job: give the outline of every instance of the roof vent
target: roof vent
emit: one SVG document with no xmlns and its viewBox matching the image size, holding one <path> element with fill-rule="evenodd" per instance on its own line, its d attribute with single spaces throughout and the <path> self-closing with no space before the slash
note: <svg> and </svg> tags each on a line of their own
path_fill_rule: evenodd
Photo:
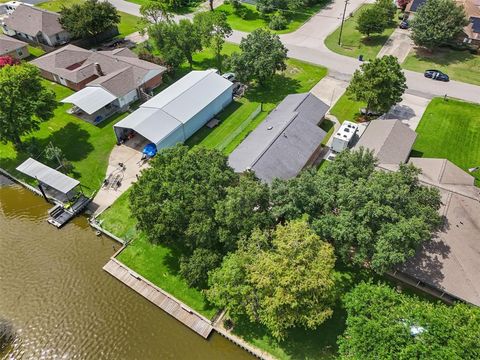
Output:
<svg viewBox="0 0 480 360">
<path fill-rule="evenodd" d="M 272 130 L 273 128 L 273 126 L 270 126 L 266 129 L 268 130 Z"/>
</svg>

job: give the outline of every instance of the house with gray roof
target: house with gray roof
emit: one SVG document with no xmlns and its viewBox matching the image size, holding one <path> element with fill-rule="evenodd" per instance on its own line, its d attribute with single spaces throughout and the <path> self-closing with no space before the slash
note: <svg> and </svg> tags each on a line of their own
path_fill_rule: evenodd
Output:
<svg viewBox="0 0 480 360">
<path fill-rule="evenodd" d="M 373 152 L 374 156 L 378 158 L 379 164 L 395 164 L 406 163 L 416 138 L 417 134 L 401 121 L 393 119 L 389 120 L 375 120 L 371 121 L 354 147 L 355 150 L 361 147 L 369 149 Z"/>
<path fill-rule="evenodd" d="M 143 97 L 148 97 L 147 93 L 160 85 L 166 68 L 140 59 L 129 49 L 117 49 L 110 51 L 91 51 L 72 45 L 68 45 L 30 62 L 40 68 L 42 76 L 49 80 L 54 81 L 78 92 L 61 101 L 73 104 L 75 113 L 90 121 L 97 122 L 120 109 L 124 109 L 133 102 Z"/>
<path fill-rule="evenodd" d="M 288 95 L 268 116 L 230 155 L 228 161 L 230 166 L 238 173 L 248 170 L 254 171 L 257 177 L 265 182 L 270 183 L 276 178 L 285 179 L 294 177 L 303 169 L 313 163 L 318 156 L 322 141 L 327 133 L 319 127 L 329 107 L 311 93 Z"/>
<path fill-rule="evenodd" d="M 20 60 L 25 58 L 29 56 L 30 54 L 26 43 L 22 41 L 0 34 L 0 56 L 10 56 L 13 58 Z"/>
<path fill-rule="evenodd" d="M 3 20 L 2 28 L 4 33 L 10 36 L 15 36 L 23 40 L 53 47 L 67 43 L 70 39 L 69 33 L 63 28 L 59 22 L 60 14 L 25 4 L 21 4 L 16 6 L 14 11 Z"/>
<path fill-rule="evenodd" d="M 425 158 L 410 158 L 409 163 L 420 169 L 419 182 L 424 185 L 436 188 L 440 191 L 442 202 L 440 213 L 444 218 L 444 225 L 433 237 L 430 241 L 425 243 L 419 248 L 414 256 L 398 267 L 392 272 L 394 276 L 418 288 L 450 301 L 461 300 L 476 305 L 480 307 L 480 189 L 474 185 L 475 178 L 447 159 Z M 385 170 L 394 171 L 398 170 L 398 165 L 386 164 L 379 167 Z"/>
</svg>

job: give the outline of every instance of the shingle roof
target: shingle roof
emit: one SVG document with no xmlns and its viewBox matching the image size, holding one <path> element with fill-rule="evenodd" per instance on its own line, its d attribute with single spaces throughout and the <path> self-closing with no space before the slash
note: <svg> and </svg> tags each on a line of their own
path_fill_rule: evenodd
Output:
<svg viewBox="0 0 480 360">
<path fill-rule="evenodd" d="M 238 173 L 249 169 L 253 170 L 258 177 L 266 182 L 270 182 L 275 178 L 287 179 L 296 176 L 304 167 L 327 134 L 318 125 L 328 110 L 328 106 L 310 93 L 288 95 L 269 115 L 232 153 L 229 158 L 229 163 Z"/>
<path fill-rule="evenodd" d="M 24 42 L 11 37 L 5 36 L 7 35 L 0 34 L 0 56 L 22 48 L 28 45 Z"/>
<path fill-rule="evenodd" d="M 31 36 L 35 36 L 40 32 L 41 32 L 49 36 L 65 31 L 59 23 L 60 14 L 31 6 L 20 4 L 13 13 L 4 20 L 5 25 L 9 28 L 14 30 Z"/>
<path fill-rule="evenodd" d="M 131 53 L 120 51 L 99 51 L 95 52 L 72 45 L 68 45 L 32 61 L 31 63 L 48 72 L 55 74 L 72 82 L 78 83 L 93 76 L 101 76 L 94 81 L 94 84 L 101 85 L 105 85 L 111 93 L 124 95 L 143 84 L 145 77 L 151 70 L 155 70 L 161 73 L 165 72 L 166 68 L 131 56 Z M 102 74 L 98 74 L 97 63 L 100 68 Z M 128 56 L 115 55 L 117 54 L 124 54 Z"/>
<path fill-rule="evenodd" d="M 371 149 L 381 164 L 393 164 L 406 163 L 416 138 L 417 134 L 406 125 L 399 120 L 372 120 L 369 124 L 357 143 L 354 148 L 357 149 L 361 147 Z"/>
</svg>

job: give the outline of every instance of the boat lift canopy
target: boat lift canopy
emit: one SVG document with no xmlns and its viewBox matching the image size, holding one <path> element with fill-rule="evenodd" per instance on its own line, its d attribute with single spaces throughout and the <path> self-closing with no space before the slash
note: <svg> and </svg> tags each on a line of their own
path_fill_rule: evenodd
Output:
<svg viewBox="0 0 480 360">
<path fill-rule="evenodd" d="M 80 182 L 70 177 L 31 158 L 29 158 L 15 169 L 24 174 L 36 179 L 42 183 L 64 194 L 68 193 L 80 184 Z"/>
</svg>

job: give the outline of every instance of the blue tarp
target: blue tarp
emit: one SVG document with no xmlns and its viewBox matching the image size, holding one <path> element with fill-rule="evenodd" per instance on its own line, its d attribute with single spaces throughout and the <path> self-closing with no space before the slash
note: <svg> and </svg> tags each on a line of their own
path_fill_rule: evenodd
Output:
<svg viewBox="0 0 480 360">
<path fill-rule="evenodd" d="M 143 150 L 143 154 L 147 155 L 149 157 L 154 157 L 152 156 L 156 155 L 157 151 L 156 145 L 154 143 L 150 143 L 146 145 Z"/>
</svg>

